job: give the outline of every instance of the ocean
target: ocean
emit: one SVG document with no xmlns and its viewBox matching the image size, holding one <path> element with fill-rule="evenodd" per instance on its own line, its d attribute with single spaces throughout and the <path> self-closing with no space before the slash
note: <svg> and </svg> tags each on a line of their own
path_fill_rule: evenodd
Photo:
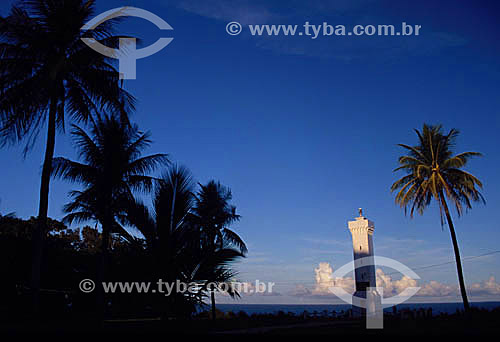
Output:
<svg viewBox="0 0 500 342">
<path fill-rule="evenodd" d="M 326 311 L 330 313 L 334 311 L 338 313 L 345 311 L 351 308 L 351 306 L 346 304 L 326 305 L 319 305 L 314 304 L 310 305 L 280 304 L 218 304 L 216 308 L 224 312 L 230 312 L 237 313 L 242 311 L 250 315 L 253 314 L 275 314 L 281 311 L 286 313 L 290 312 L 297 315 L 306 311 L 310 314 L 315 312 L 319 314 Z M 463 303 L 407 303 L 403 304 L 397 305 L 397 310 L 408 309 L 413 310 L 422 308 L 426 309 L 431 308 L 433 315 L 437 315 L 441 313 L 445 313 L 450 314 L 454 313 L 458 310 L 463 310 Z M 477 308 L 487 309 L 490 310 L 494 308 L 500 307 L 500 302 L 475 302 L 470 305 Z M 387 312 L 392 312 L 393 308 L 391 307 L 383 310 Z"/>
</svg>

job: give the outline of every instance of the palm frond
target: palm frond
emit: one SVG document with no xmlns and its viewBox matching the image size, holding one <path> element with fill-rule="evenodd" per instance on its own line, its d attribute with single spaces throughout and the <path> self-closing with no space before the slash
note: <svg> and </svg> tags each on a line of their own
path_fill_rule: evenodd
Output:
<svg viewBox="0 0 500 342">
<path fill-rule="evenodd" d="M 132 113 L 135 108 L 135 98 L 120 86 L 119 74 L 112 65 L 115 61 L 96 52 L 82 42 L 83 34 L 109 46 L 117 46 L 118 42 L 113 33 L 113 28 L 120 19 L 109 20 L 93 30 L 84 33 L 79 29 L 92 18 L 94 10 L 94 1 L 82 0 L 60 1 L 25 0 L 13 6 L 9 14 L 0 21 L 0 145 L 16 143 L 27 139 L 25 151 L 30 150 L 36 140 L 48 114 L 50 102 L 57 102 L 57 126 L 63 133 L 68 116 L 75 123 L 92 122 L 93 118 L 100 111 L 106 110 L 113 113 Z"/>
<path fill-rule="evenodd" d="M 465 152 L 453 156 L 452 150 L 459 133 L 457 129 L 452 129 L 446 134 L 442 133 L 442 126 L 424 125 L 421 131 L 416 130 L 419 144 L 414 146 L 398 144 L 409 152 L 398 158 L 399 166 L 394 171 L 405 171 L 407 175 L 394 182 L 391 187 L 391 191 L 399 190 L 395 198 L 396 202 L 405 209 L 410 208 L 411 217 L 416 209 L 421 215 L 434 198 L 438 202 L 442 223 L 443 221 L 444 209 L 441 196 L 445 196 L 455 207 L 459 216 L 463 213 L 463 207 L 470 209 L 473 202 L 484 202 L 484 198 L 475 186 L 482 189 L 482 184 L 479 179 L 462 169 L 472 157 L 482 156 L 477 152 Z"/>
<path fill-rule="evenodd" d="M 248 251 L 246 245 L 239 235 L 231 230 L 225 227 L 222 231 L 225 240 L 239 249 L 243 255 L 247 253 Z"/>
</svg>

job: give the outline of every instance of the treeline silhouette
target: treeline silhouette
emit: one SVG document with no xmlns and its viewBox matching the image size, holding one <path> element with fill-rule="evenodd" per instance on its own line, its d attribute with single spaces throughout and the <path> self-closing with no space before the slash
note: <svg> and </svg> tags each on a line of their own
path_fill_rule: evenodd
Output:
<svg viewBox="0 0 500 342">
<path fill-rule="evenodd" d="M 22 0 L 15 3 L 6 17 L 0 17 L 0 147 L 25 142 L 25 154 L 32 148 L 42 129 L 46 129 L 46 139 L 40 185 L 38 214 L 27 221 L 9 215 L 1 216 L 0 245 L 0 261 L 2 268 L 2 315 L 31 312 L 38 318 L 49 312 L 66 313 L 92 312 L 100 320 L 115 314 L 152 312 L 167 317 L 189 316 L 210 297 L 215 318 L 215 295 L 208 285 L 227 283 L 236 275 L 230 264 L 247 253 L 244 241 L 229 227 L 240 218 L 231 202 L 231 191 L 216 181 L 201 184 L 195 183 L 187 167 L 173 165 L 166 154 L 141 155 L 151 142 L 149 133 L 143 133 L 129 119 L 135 108 L 136 99 L 126 90 L 112 59 L 96 52 L 83 43 L 82 38 L 91 38 L 110 48 L 119 47 L 119 37 L 113 32 L 118 19 L 109 20 L 84 33 L 80 28 L 95 16 L 96 0 Z M 169 295 L 155 294 L 105 294 L 99 284 L 103 281 L 155 281 L 159 279 L 169 282 L 176 280 L 203 284 L 196 293 Z M 58 178 L 74 183 L 78 187 L 69 193 L 70 201 L 64 207 L 65 216 L 62 223 L 47 218 L 50 184 L 52 178 Z M 78 157 L 76 161 L 54 156 L 57 133 L 66 133 L 65 127 L 69 125 Z M 78 282 L 87 277 L 99 285 L 93 294 L 84 294 L 77 288 Z M 91 223 L 95 228 L 86 227 L 79 231 L 71 231 L 66 225 Z M 229 284 L 228 295 L 235 297 L 239 295 Z M 151 199 L 151 206 L 140 201 L 138 196 Z M 152 176 L 159 170 L 162 177 Z"/>
<path fill-rule="evenodd" d="M 83 279 L 111 282 L 149 282 L 155 285 L 160 278 L 165 282 L 181 281 L 186 283 L 195 282 L 202 284 L 229 282 L 236 274 L 230 267 L 231 262 L 243 256 L 246 251 L 245 245 L 234 232 L 230 231 L 226 224 L 239 218 L 235 213 L 235 207 L 228 205 L 231 195 L 230 191 L 212 180 L 207 185 L 195 184 L 186 168 L 172 166 L 162 178 L 154 180 L 153 209 L 134 199 L 124 204 L 121 221 L 137 228 L 143 234 L 131 234 L 115 220 L 115 229 L 108 235 L 108 245 L 103 242 L 103 234 L 98 225 L 79 228 L 70 228 L 63 222 L 48 218 L 43 254 L 40 306 L 44 317 L 94 317 L 100 319 L 104 317 L 136 317 L 161 316 L 167 318 L 189 318 L 205 305 L 210 289 L 202 286 L 197 293 L 173 293 L 169 296 L 159 293 L 99 293 L 98 288 L 91 293 L 83 293 L 78 286 Z M 33 217 L 27 220 L 10 215 L 0 216 L 0 267 L 2 271 L 0 313 L 3 319 L 16 319 L 30 312 L 32 301 L 30 285 L 33 235 L 38 221 Z M 105 273 L 103 271 L 103 248 L 106 244 L 108 248 Z M 75 221 L 74 215 L 67 215 L 63 221 Z M 230 292 L 230 296 L 238 296 L 237 291 Z"/>
</svg>

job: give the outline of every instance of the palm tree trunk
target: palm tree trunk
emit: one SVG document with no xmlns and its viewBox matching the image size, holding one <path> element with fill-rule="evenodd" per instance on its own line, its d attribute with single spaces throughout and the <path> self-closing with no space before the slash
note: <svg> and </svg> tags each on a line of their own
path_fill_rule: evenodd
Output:
<svg viewBox="0 0 500 342">
<path fill-rule="evenodd" d="M 216 241 L 215 240 L 216 236 L 215 233 L 211 233 L 215 230 L 211 230 L 210 232 L 209 239 L 210 253 L 214 254 L 216 249 L 215 245 Z M 216 312 L 215 293 L 215 287 L 213 287 L 211 293 L 211 298 L 212 314 L 212 318 L 215 322 L 216 318 Z"/>
<path fill-rule="evenodd" d="M 102 283 L 106 281 L 107 277 L 107 273 L 109 253 L 109 248 L 110 230 L 111 226 L 108 219 L 102 226 L 101 258 L 98 275 L 97 284 L 98 289 L 97 296 L 97 304 L 98 310 L 100 317 L 101 322 L 105 317 L 106 307 L 106 303 L 104 289 Z"/>
<path fill-rule="evenodd" d="M 441 202 L 445 212 L 450 232 L 456 261 L 457 271 L 459 282 L 461 294 L 463 301 L 465 312 L 469 312 L 470 308 L 469 302 L 467 296 L 462 267 L 461 260 L 458 243 L 454 227 L 450 213 L 443 193 L 441 193 Z"/>
<path fill-rule="evenodd" d="M 55 146 L 56 123 L 57 101 L 54 97 L 50 103 L 48 126 L 46 148 L 42 172 L 41 181 L 39 203 L 39 209 L 37 223 L 36 227 L 33 233 L 33 248 L 32 265 L 31 284 L 33 312 L 38 313 L 40 306 L 40 294 L 41 268 L 43 253 L 44 240 L 47 229 L 48 206 L 49 196 L 50 180 L 52 169 L 52 162 Z"/>
<path fill-rule="evenodd" d="M 212 319 L 215 320 L 216 320 L 216 311 L 215 294 L 215 290 L 214 288 L 211 292 L 211 297 L 212 315 Z"/>
</svg>

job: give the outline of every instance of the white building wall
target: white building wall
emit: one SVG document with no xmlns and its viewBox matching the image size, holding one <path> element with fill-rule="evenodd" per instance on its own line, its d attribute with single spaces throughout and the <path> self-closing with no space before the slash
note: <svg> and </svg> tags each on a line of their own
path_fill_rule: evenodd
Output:
<svg viewBox="0 0 500 342">
<path fill-rule="evenodd" d="M 355 261 L 362 258 L 373 257 L 374 254 L 373 241 L 374 223 L 365 218 L 360 216 L 355 219 L 355 221 L 349 221 L 348 224 L 352 237 L 353 247 L 353 256 Z M 364 267 L 357 267 L 355 270 L 355 280 L 357 284 L 362 283 L 365 285 L 372 287 L 376 287 L 375 267 L 374 267 L 373 259 Z M 359 286 L 356 287 L 358 290 Z"/>
</svg>

